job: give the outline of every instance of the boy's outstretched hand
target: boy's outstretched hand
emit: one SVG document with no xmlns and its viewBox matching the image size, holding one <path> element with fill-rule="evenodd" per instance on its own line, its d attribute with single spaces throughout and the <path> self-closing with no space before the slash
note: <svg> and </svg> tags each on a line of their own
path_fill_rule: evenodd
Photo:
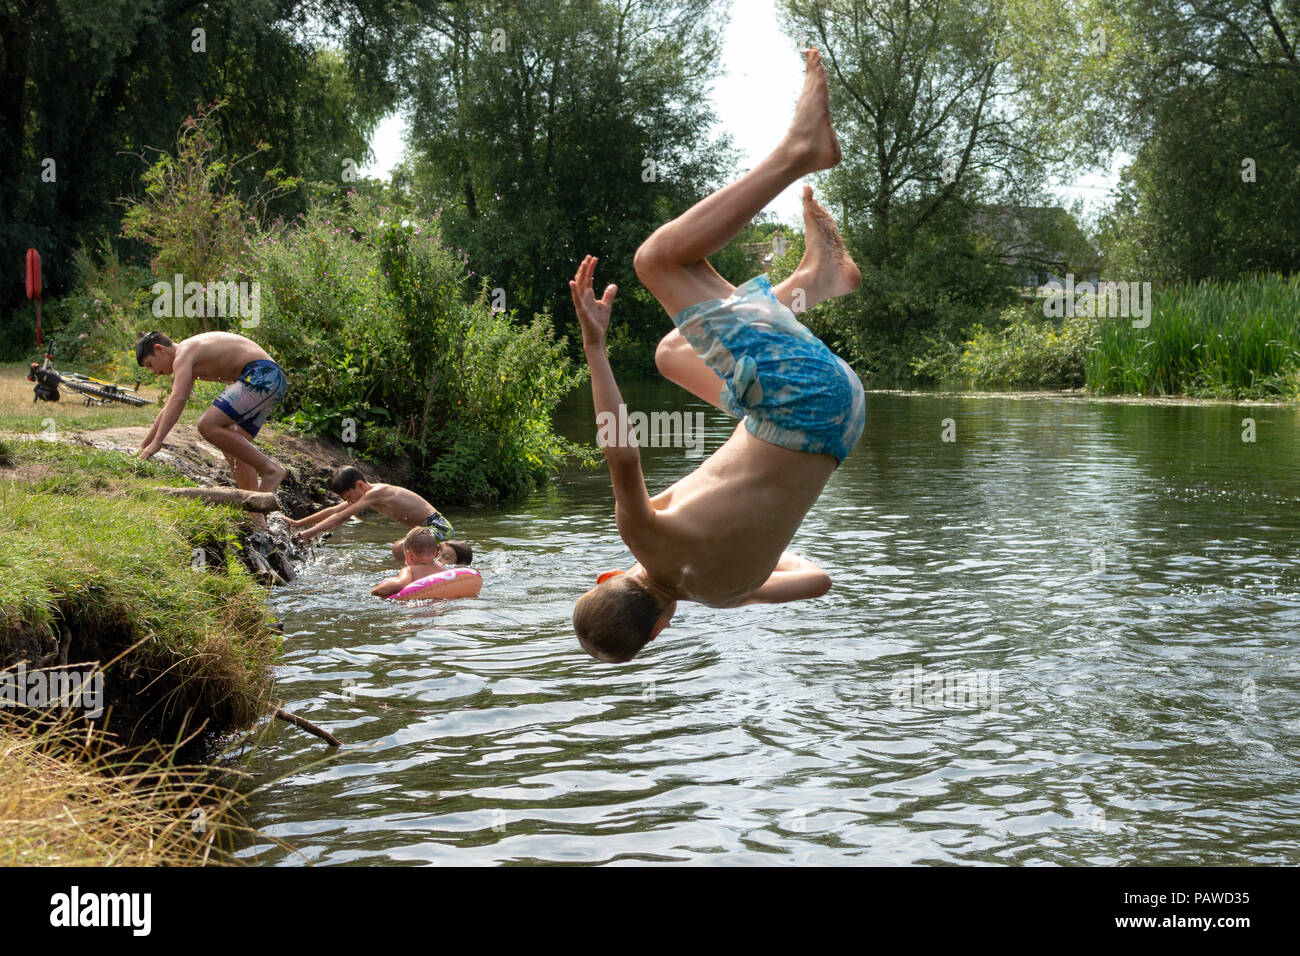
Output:
<svg viewBox="0 0 1300 956">
<path fill-rule="evenodd" d="M 597 300 L 594 295 L 593 276 L 597 259 L 589 254 L 582 262 L 570 283 L 570 287 L 585 346 L 596 345 L 603 347 L 605 336 L 610 320 L 612 304 L 617 292 L 617 286 L 613 284 L 607 286 L 601 299 Z"/>
</svg>

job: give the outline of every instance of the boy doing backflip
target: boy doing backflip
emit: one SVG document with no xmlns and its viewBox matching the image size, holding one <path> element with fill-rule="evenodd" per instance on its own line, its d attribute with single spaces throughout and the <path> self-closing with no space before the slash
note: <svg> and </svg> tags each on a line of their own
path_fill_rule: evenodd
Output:
<svg viewBox="0 0 1300 956">
<path fill-rule="evenodd" d="M 805 256 L 794 273 L 774 289 L 764 275 L 735 288 L 715 271 L 706 258 L 724 247 L 781 191 L 804 176 L 837 165 L 842 154 L 831 124 L 825 72 L 817 49 L 806 50 L 806 78 L 792 124 L 777 148 L 748 173 L 655 231 L 635 253 L 636 274 L 673 319 L 674 328 L 657 347 L 656 364 L 666 377 L 741 421 L 727 442 L 690 474 L 653 498 L 647 493 L 637 447 L 604 446 L 615 495 L 617 529 L 637 562 L 630 570 L 605 572 L 575 606 L 574 623 L 581 645 L 599 661 L 628 661 L 667 625 L 681 599 L 716 607 L 799 600 L 824 595 L 832 583 L 824 570 L 784 551 L 837 465 L 849 454 L 864 428 L 865 400 L 859 378 L 796 318 L 790 306 L 802 309 L 856 290 L 862 279 L 827 211 L 804 188 Z M 596 413 L 627 414 L 604 349 L 616 287 L 612 285 L 596 300 L 592 283 L 596 260 L 588 255 L 570 284 L 590 369 Z"/>
</svg>

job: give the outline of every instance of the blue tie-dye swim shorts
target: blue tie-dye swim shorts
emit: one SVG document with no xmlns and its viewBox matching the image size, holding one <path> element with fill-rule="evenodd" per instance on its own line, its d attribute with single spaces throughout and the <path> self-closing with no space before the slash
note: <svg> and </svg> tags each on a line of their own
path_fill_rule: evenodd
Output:
<svg viewBox="0 0 1300 956">
<path fill-rule="evenodd" d="M 261 359 L 249 363 L 243 368 L 238 379 L 225 390 L 211 403 L 251 436 L 255 437 L 271 412 L 283 397 L 287 389 L 287 380 L 281 367 L 273 360 Z"/>
<path fill-rule="evenodd" d="M 744 421 L 748 431 L 759 439 L 800 452 L 832 454 L 841 464 L 859 439 L 865 424 L 865 398 L 861 383 L 854 372 L 775 298 L 768 276 L 762 274 L 737 287 L 729 298 L 700 302 L 681 311 L 672 320 L 691 347 L 722 380 L 721 402 L 725 411 Z"/>
</svg>

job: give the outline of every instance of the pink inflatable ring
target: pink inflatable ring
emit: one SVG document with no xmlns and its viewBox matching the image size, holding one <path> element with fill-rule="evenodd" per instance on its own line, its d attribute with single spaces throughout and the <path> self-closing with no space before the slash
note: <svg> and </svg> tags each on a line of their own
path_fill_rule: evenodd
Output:
<svg viewBox="0 0 1300 956">
<path fill-rule="evenodd" d="M 474 568 L 458 566 L 423 577 L 407 585 L 390 598 L 397 600 L 436 600 L 450 598 L 473 597 L 478 595 L 482 586 L 482 575 Z"/>
</svg>

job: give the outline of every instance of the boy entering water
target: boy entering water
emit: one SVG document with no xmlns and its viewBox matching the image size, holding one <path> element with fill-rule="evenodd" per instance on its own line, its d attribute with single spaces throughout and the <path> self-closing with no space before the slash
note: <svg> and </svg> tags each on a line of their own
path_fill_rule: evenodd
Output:
<svg viewBox="0 0 1300 956">
<path fill-rule="evenodd" d="M 230 383 L 198 420 L 197 427 L 200 434 L 224 454 L 239 489 L 274 493 L 286 475 L 286 470 L 252 444 L 266 419 L 285 394 L 287 383 L 283 370 L 258 344 L 243 336 L 226 332 L 204 332 L 176 343 L 159 331 L 151 331 L 142 336 L 136 344 L 137 363 L 157 375 L 173 375 L 173 385 L 167 404 L 154 421 L 136 454 L 145 461 L 157 453 L 183 412 L 197 379 Z"/>
<path fill-rule="evenodd" d="M 808 49 L 804 85 L 790 129 L 776 149 L 748 173 L 655 231 L 637 251 L 634 263 L 639 278 L 672 317 L 675 327 L 658 346 L 655 363 L 666 377 L 742 421 L 725 444 L 693 472 L 653 498 L 647 493 L 637 447 L 603 446 L 616 499 L 616 520 L 621 536 L 638 563 L 626 572 L 606 571 L 575 606 L 574 623 L 581 645 L 599 661 L 626 662 L 667 625 L 681 599 L 716 607 L 799 600 L 824 595 L 832 583 L 824 571 L 784 550 L 836 467 L 850 452 L 864 428 L 865 396 L 855 373 L 794 317 L 792 302 L 804 308 L 857 289 L 862 279 L 829 215 L 804 188 L 805 254 L 795 273 L 775 288 L 762 275 L 734 288 L 706 262 L 786 187 L 805 175 L 837 165 L 842 154 L 830 120 L 825 72 L 817 49 Z M 616 287 L 610 284 L 598 301 L 591 286 L 596 260 L 588 255 L 570 284 L 589 365 L 596 413 L 627 414 L 604 349 Z"/>
<path fill-rule="evenodd" d="M 303 518 L 289 521 L 290 527 L 306 529 L 299 534 L 304 542 L 339 525 L 370 508 L 391 519 L 410 528 L 424 527 L 430 529 L 439 545 L 439 554 L 444 563 L 468 565 L 472 558 L 472 549 L 465 541 L 451 541 L 455 533 L 449 521 L 435 508 L 416 492 L 397 485 L 368 482 L 358 468 L 346 466 L 336 470 L 331 483 L 332 490 L 344 500 L 340 503 L 320 510 Z M 391 550 L 394 560 L 401 565 L 404 561 L 406 538 L 391 543 Z"/>
</svg>

